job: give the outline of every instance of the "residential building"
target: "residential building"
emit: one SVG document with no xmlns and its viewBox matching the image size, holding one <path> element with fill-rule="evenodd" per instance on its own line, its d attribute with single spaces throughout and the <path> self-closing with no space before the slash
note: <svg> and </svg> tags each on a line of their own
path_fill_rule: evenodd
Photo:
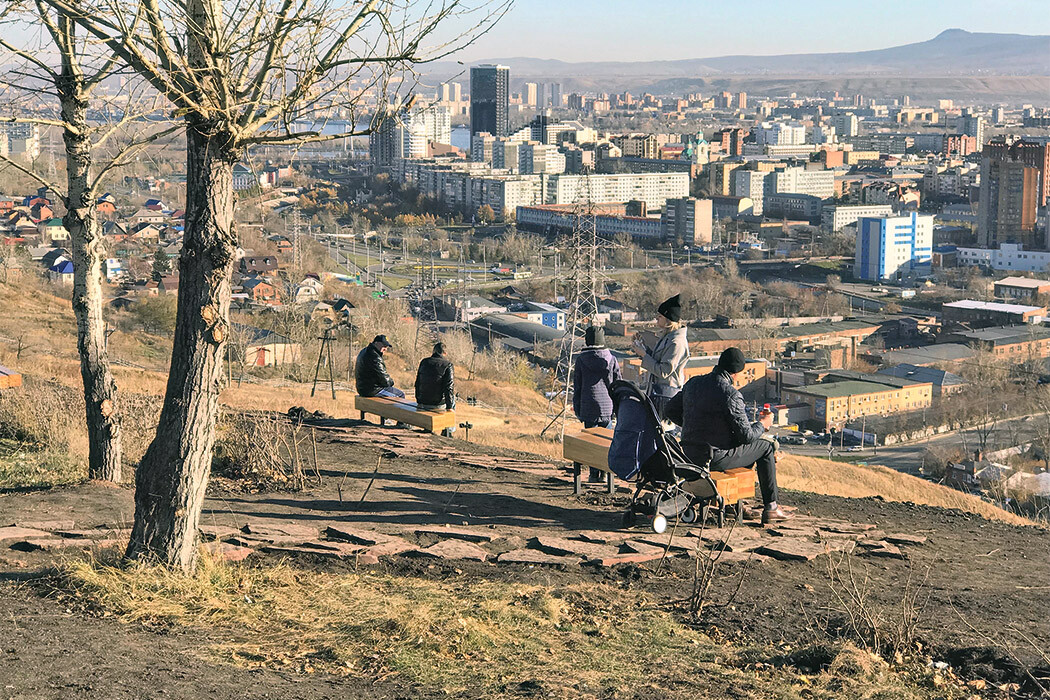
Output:
<svg viewBox="0 0 1050 700">
<path fill-rule="evenodd" d="M 566 171 L 566 157 L 556 145 L 532 142 L 527 142 L 517 146 L 518 158 L 518 171 L 523 174 L 560 174 Z"/>
<path fill-rule="evenodd" d="M 729 156 L 739 156 L 743 154 L 744 140 L 748 133 L 746 129 L 738 128 L 731 128 L 723 129 L 715 133 L 712 138 L 712 143 L 719 145 L 723 154 Z"/>
<path fill-rule="evenodd" d="M 996 297 L 1023 300 L 1033 300 L 1038 296 L 1050 294 L 1050 280 L 1045 280 L 1022 277 L 1008 277 L 994 282 L 994 293 Z"/>
<path fill-rule="evenodd" d="M 561 84 L 557 82 L 548 83 L 548 88 L 547 92 L 550 106 L 556 109 L 562 107 L 562 91 Z"/>
<path fill-rule="evenodd" d="M 39 158 L 41 150 L 40 141 L 40 125 L 33 123 L 10 123 L 0 126 L 0 130 L 6 134 L 7 148 L 2 153 L 14 159 L 31 162 Z"/>
<path fill-rule="evenodd" d="M 1037 206 L 1046 206 L 1050 199 L 1050 137 L 1037 137 L 1027 136 L 1021 137 L 997 136 L 983 145 L 982 155 L 996 161 L 1016 161 L 1039 171 L 1039 181 L 1037 189 Z"/>
<path fill-rule="evenodd" d="M 496 137 L 506 137 L 509 133 L 509 67 L 500 65 L 484 64 L 472 67 L 470 72 L 471 134 L 489 133 Z"/>
<path fill-rule="evenodd" d="M 634 238 L 651 241 L 664 241 L 664 227 L 661 219 L 637 216 L 628 216 L 626 204 L 613 204 L 592 205 L 596 230 L 599 236 L 611 238 L 620 233 L 626 233 Z M 572 231 L 580 214 L 580 207 L 574 204 L 548 205 L 535 206 L 519 206 L 516 211 L 516 223 L 519 229 L 546 234 Z"/>
<path fill-rule="evenodd" d="M 547 204 L 566 204 L 581 201 L 589 201 L 595 203 L 624 202 L 635 200 L 645 202 L 647 208 L 655 210 L 662 209 L 667 199 L 685 197 L 689 195 L 690 178 L 688 173 L 626 173 L 622 174 L 570 175 L 558 175 L 548 178 L 546 200 Z"/>
<path fill-rule="evenodd" d="M 839 136 L 854 137 L 859 134 L 859 121 L 856 115 L 852 113 L 837 115 L 833 115 L 829 117 L 829 125 L 833 127 Z"/>
<path fill-rule="evenodd" d="M 451 144 L 451 115 L 447 106 L 442 104 L 432 104 L 412 108 L 406 112 L 397 113 L 390 107 L 379 119 L 379 123 L 370 136 L 369 145 L 370 158 L 374 166 L 392 166 L 396 160 L 406 158 L 425 158 L 430 155 L 434 144 Z"/>
<path fill-rule="evenodd" d="M 1020 160 L 1020 151 L 1014 148 L 1003 150 L 988 144 L 982 159 L 978 233 L 980 244 L 986 247 L 993 247 L 1001 243 L 1017 243 L 1036 249 L 1047 247 L 1045 234 L 1038 232 L 1036 226 L 1037 210 L 1040 205 L 1040 171 Z"/>
<path fill-rule="evenodd" d="M 764 196 L 764 214 L 768 217 L 817 222 L 821 216 L 821 212 L 825 199 L 809 194 L 787 193 L 774 193 Z"/>
<path fill-rule="evenodd" d="M 845 228 L 854 224 L 862 217 L 885 217 L 894 215 L 892 205 L 827 205 L 822 207 L 821 216 L 821 224 L 828 232 L 838 232 Z"/>
<path fill-rule="evenodd" d="M 532 82 L 528 82 L 524 84 L 524 89 L 522 95 L 523 102 L 526 106 L 535 107 L 540 106 L 542 93 L 542 85 Z"/>
<path fill-rule="evenodd" d="M 659 150 L 660 144 L 655 134 L 628 134 L 613 137 L 612 143 L 621 149 L 623 157 L 634 157 L 650 159 L 655 159 L 659 157 Z"/>
<path fill-rule="evenodd" d="M 662 236 L 664 241 L 688 246 L 699 245 L 709 245 L 712 240 L 713 214 L 713 202 L 709 199 L 698 199 L 691 197 L 667 199 L 661 218 Z"/>
<path fill-rule="evenodd" d="M 867 280 L 901 280 L 929 272 L 932 255 L 933 227 L 934 216 L 913 214 L 895 217 L 863 217 L 858 220 L 854 277 Z"/>
<path fill-rule="evenodd" d="M 935 402 L 945 396 L 961 391 L 966 385 L 966 381 L 957 374 L 933 367 L 928 367 L 903 363 L 878 369 L 877 374 L 887 375 L 899 378 L 906 379 L 922 383 L 929 382 L 932 386 L 932 398 Z"/>
<path fill-rule="evenodd" d="M 787 387 L 781 390 L 781 401 L 787 404 L 802 403 L 811 406 L 811 420 L 823 429 L 832 428 L 842 429 L 847 422 L 866 416 L 882 416 L 923 409 L 932 405 L 932 384 L 928 382 L 913 382 L 883 375 L 865 375 L 871 377 L 869 381 L 852 380 L 825 382 L 805 386 Z M 894 385 L 891 380 L 897 380 L 900 385 Z"/>
<path fill-rule="evenodd" d="M 278 366 L 286 364 L 295 364 L 301 362 L 301 345 L 288 337 L 272 331 L 237 323 L 231 323 L 232 330 L 241 340 L 236 345 L 244 347 L 244 364 L 252 366 L 260 367 L 267 366 Z"/>
<path fill-rule="evenodd" d="M 470 323 L 479 317 L 487 314 L 500 313 L 507 311 L 503 306 L 482 297 L 474 295 L 464 297 L 453 295 L 434 296 L 434 301 L 438 317 L 441 320 Z"/>
<path fill-rule="evenodd" d="M 65 227 L 61 218 L 50 218 L 40 222 L 38 228 L 42 242 L 46 244 L 59 245 L 69 241 L 70 235 L 68 231 Z"/>
<path fill-rule="evenodd" d="M 1019 362 L 1037 358 L 1042 359 L 1050 357 L 1050 329 L 1039 325 L 1015 325 L 1011 326 L 984 328 L 972 330 L 962 329 L 943 334 L 938 338 L 938 342 L 965 344 L 977 350 L 989 352 L 999 358 Z"/>
<path fill-rule="evenodd" d="M 778 122 L 771 123 L 765 122 L 755 128 L 756 144 L 760 146 L 773 145 L 801 145 L 806 143 L 806 128 L 803 124 Z"/>
<path fill-rule="evenodd" d="M 752 214 L 759 216 L 764 213 L 764 200 L 766 194 L 772 192 L 772 173 L 754 170 L 738 169 L 733 172 L 733 182 L 732 195 L 738 197 L 746 197 L 752 201 Z"/>
<path fill-rule="evenodd" d="M 942 322 L 945 327 L 956 324 L 964 324 L 972 328 L 1026 324 L 1040 324 L 1046 316 L 1046 307 L 971 300 L 963 300 L 942 304 Z"/>
<path fill-rule="evenodd" d="M 242 191 L 250 189 L 259 185 L 257 177 L 249 167 L 241 163 L 237 163 L 232 167 L 233 191 Z M 155 222 L 159 223 L 164 221 L 166 217 L 161 212 L 152 212 L 160 216 Z"/>
</svg>

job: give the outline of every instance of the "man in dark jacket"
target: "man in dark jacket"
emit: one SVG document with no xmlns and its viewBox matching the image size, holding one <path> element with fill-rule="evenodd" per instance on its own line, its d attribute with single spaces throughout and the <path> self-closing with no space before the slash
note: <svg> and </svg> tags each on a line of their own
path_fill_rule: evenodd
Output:
<svg viewBox="0 0 1050 700">
<path fill-rule="evenodd" d="M 404 392 L 394 387 L 394 383 L 386 369 L 383 356 L 387 349 L 391 347 L 385 335 L 377 335 L 372 342 L 360 351 L 357 357 L 355 365 L 355 377 L 357 393 L 361 396 L 372 397 L 380 396 L 401 398 L 405 396 Z"/>
<path fill-rule="evenodd" d="M 598 427 L 611 427 L 613 418 L 613 403 L 609 389 L 613 382 L 622 378 L 619 364 L 616 359 L 604 345 L 604 328 L 591 326 L 585 330 L 585 346 L 576 358 L 573 377 L 573 409 L 577 418 L 583 422 L 585 428 Z M 604 473 L 592 467 L 588 481 L 597 482 L 604 478 Z"/>
<path fill-rule="evenodd" d="M 453 410 L 455 405 L 454 373 L 452 364 L 445 356 L 445 346 L 441 341 L 434 345 L 432 356 L 422 359 L 418 368 L 415 383 L 415 395 L 417 406 L 423 410 L 438 411 Z"/>
<path fill-rule="evenodd" d="M 687 457 L 701 464 L 710 448 L 712 471 L 726 471 L 734 468 L 756 466 L 764 505 L 761 518 L 763 524 L 781 521 L 789 517 L 779 506 L 776 478 L 775 447 L 773 442 L 762 437 L 772 424 L 772 414 L 764 412 L 754 424 L 748 420 L 742 396 L 733 383 L 733 377 L 745 368 L 745 358 L 741 351 L 734 347 L 723 352 L 716 367 L 709 373 L 691 378 L 668 407 L 668 412 L 674 421 L 683 426 L 681 442 Z"/>
</svg>

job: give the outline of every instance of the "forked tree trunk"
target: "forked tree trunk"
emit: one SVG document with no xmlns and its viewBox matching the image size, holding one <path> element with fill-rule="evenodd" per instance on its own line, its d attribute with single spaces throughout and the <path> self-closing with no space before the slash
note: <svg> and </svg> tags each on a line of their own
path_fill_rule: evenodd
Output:
<svg viewBox="0 0 1050 700">
<path fill-rule="evenodd" d="M 120 416 L 116 404 L 117 389 L 109 364 L 103 314 L 102 276 L 103 244 L 96 208 L 95 194 L 89 180 L 92 164 L 92 147 L 87 120 L 87 95 L 82 74 L 70 55 L 64 50 L 60 77 L 56 82 L 64 122 L 74 128 L 63 130 L 67 167 L 66 213 L 63 222 L 70 235 L 74 272 L 72 305 L 77 324 L 77 340 L 86 407 L 86 420 L 89 442 L 89 478 L 120 483 L 122 476 L 122 450 Z M 68 33 L 70 44 L 74 43 L 75 24 L 61 15 L 58 19 L 60 29 Z"/>
<path fill-rule="evenodd" d="M 141 462 L 136 474 L 135 521 L 126 556 L 155 562 L 191 573 L 197 555 L 197 528 L 211 464 L 222 372 L 223 346 L 228 334 L 231 272 L 235 257 L 234 204 L 231 170 L 236 160 L 229 133 L 219 124 L 187 119 L 187 188 L 185 233 L 179 263 L 180 278 L 174 342 L 165 398 L 156 435 Z"/>
</svg>

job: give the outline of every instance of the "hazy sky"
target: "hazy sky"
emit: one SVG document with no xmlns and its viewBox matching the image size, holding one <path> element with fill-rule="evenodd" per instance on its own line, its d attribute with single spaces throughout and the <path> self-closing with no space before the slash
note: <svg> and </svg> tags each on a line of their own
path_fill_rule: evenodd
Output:
<svg viewBox="0 0 1050 700">
<path fill-rule="evenodd" d="M 1050 0 L 680 0 L 516 0 L 514 7 L 491 32 L 455 58 L 470 61 L 487 58 L 534 57 L 567 60 L 651 60 L 696 58 L 735 54 L 770 54 L 868 50 L 927 40 L 949 27 L 976 32 L 1050 34 Z"/>
</svg>

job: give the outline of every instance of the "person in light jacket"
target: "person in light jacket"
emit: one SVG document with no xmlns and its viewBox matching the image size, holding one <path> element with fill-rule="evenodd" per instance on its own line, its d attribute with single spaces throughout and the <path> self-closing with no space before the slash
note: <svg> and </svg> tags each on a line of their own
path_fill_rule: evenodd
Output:
<svg viewBox="0 0 1050 700">
<path fill-rule="evenodd" d="M 642 359 L 642 368 L 648 372 L 647 394 L 653 402 L 662 418 L 666 419 L 666 406 L 668 401 L 680 392 L 685 383 L 685 369 L 689 356 L 686 328 L 681 323 L 681 310 L 680 295 L 676 295 L 661 303 L 657 311 L 657 327 L 662 333 L 653 345 L 648 345 L 640 334 L 634 335 L 633 348 Z"/>
</svg>

